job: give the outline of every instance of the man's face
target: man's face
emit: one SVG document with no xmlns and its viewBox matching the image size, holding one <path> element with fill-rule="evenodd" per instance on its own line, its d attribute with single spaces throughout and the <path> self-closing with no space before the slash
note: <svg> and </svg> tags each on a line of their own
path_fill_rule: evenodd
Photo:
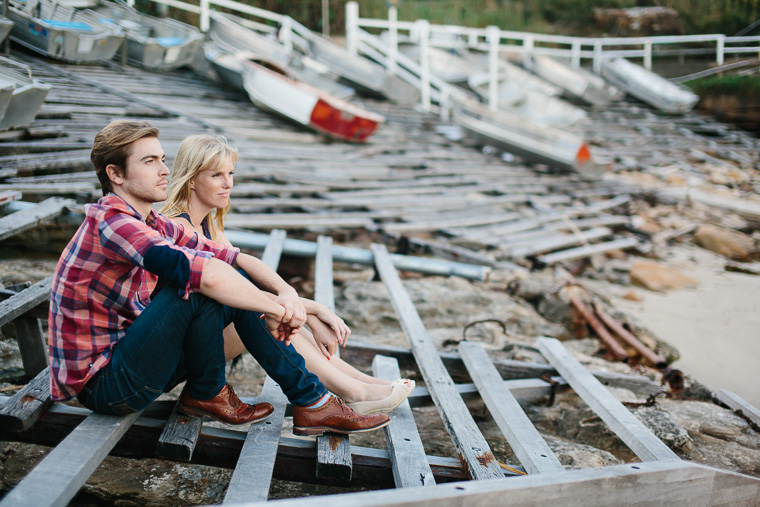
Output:
<svg viewBox="0 0 760 507">
<path fill-rule="evenodd" d="M 150 207 L 154 203 L 164 201 L 167 197 L 167 177 L 170 171 L 165 164 L 165 155 L 158 139 L 154 137 L 146 137 L 133 143 L 126 161 L 126 174 L 122 173 L 111 179 L 116 187 L 116 192 L 139 211 L 146 206 Z"/>
</svg>

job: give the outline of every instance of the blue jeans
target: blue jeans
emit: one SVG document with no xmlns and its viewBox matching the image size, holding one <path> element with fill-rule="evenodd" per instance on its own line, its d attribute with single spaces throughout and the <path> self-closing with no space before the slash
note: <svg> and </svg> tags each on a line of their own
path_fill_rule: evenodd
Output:
<svg viewBox="0 0 760 507">
<path fill-rule="evenodd" d="M 172 389 L 183 380 L 187 379 L 186 389 L 191 397 L 202 400 L 214 398 L 225 386 L 225 366 L 223 330 L 228 323 L 234 322 L 244 344 L 265 370 L 282 388 L 284 393 L 294 405 L 305 406 L 321 398 L 327 391 L 315 375 L 306 370 L 303 359 L 292 346 L 286 347 L 271 336 L 256 313 L 226 307 L 200 294 L 191 294 L 188 300 L 181 299 L 178 289 L 170 285 L 159 292 L 114 347 L 111 361 L 92 378 L 79 396 L 80 401 L 95 412 L 110 414 L 127 414 L 144 409 L 162 393 Z"/>
</svg>

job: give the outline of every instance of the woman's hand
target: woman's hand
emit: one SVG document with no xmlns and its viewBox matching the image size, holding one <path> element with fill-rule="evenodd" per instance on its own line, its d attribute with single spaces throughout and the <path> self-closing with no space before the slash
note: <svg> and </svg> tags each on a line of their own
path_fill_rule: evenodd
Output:
<svg viewBox="0 0 760 507">
<path fill-rule="evenodd" d="M 330 310 L 322 305 L 320 305 L 321 307 L 315 315 L 317 318 L 331 329 L 337 338 L 339 344 L 346 346 L 348 338 L 351 333 L 350 329 L 340 317 Z M 332 352 L 334 355 L 335 351 Z"/>
</svg>

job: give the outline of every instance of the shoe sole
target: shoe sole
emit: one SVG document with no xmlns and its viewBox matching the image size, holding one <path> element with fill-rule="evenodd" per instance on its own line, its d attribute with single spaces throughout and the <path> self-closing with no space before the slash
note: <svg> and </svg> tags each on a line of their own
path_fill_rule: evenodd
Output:
<svg viewBox="0 0 760 507">
<path fill-rule="evenodd" d="M 352 434 L 373 431 L 387 426 L 392 421 L 388 420 L 381 424 L 374 427 L 355 430 L 342 430 L 326 427 L 293 427 L 293 434 L 300 436 L 320 436 L 327 432 L 342 434 Z"/>
<path fill-rule="evenodd" d="M 237 426 L 245 424 L 253 424 L 265 420 L 272 415 L 272 412 L 260 418 L 238 423 L 232 422 L 222 419 L 204 411 L 187 407 L 182 404 L 178 409 L 178 413 L 188 416 L 201 418 L 206 417 L 222 423 L 234 426 Z"/>
</svg>

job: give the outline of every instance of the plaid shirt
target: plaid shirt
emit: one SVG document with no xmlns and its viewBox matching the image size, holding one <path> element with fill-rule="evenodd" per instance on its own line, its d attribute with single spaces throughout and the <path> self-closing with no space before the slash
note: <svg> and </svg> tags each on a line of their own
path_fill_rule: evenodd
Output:
<svg viewBox="0 0 760 507">
<path fill-rule="evenodd" d="M 127 329 L 147 306 L 158 278 L 160 263 L 146 261 L 146 257 L 178 260 L 172 272 L 185 282 L 183 298 L 199 291 L 202 269 L 212 256 L 231 264 L 235 263 L 239 251 L 186 232 L 184 228 L 152 210 L 144 222 L 136 210 L 115 194 L 109 194 L 94 204 L 85 206 L 85 220 L 62 254 L 57 267 L 51 295 L 49 319 L 49 348 L 51 367 L 51 392 L 53 400 L 65 400 L 76 396 L 91 378 L 110 361 L 114 346 L 125 334 Z"/>
</svg>

